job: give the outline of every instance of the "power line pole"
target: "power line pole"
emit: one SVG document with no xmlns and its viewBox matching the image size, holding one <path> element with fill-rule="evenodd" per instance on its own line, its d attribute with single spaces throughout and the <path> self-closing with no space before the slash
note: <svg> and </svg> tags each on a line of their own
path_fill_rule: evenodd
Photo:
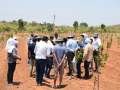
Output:
<svg viewBox="0 0 120 90">
<path fill-rule="evenodd" d="M 53 15 L 53 32 L 55 28 L 55 23 L 56 15 Z"/>
</svg>

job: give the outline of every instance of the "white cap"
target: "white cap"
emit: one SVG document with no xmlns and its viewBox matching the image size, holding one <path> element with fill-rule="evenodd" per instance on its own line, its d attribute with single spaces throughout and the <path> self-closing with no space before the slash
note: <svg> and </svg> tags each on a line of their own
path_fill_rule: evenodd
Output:
<svg viewBox="0 0 120 90">
<path fill-rule="evenodd" d="M 14 35 L 13 39 L 16 40 L 19 38 L 15 36 Z"/>
<path fill-rule="evenodd" d="M 85 37 L 89 36 L 85 33 L 80 34 Z"/>
</svg>

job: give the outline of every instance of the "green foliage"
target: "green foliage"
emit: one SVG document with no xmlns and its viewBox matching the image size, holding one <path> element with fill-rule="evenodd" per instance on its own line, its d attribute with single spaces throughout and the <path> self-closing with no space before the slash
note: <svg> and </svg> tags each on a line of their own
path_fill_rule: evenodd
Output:
<svg viewBox="0 0 120 90">
<path fill-rule="evenodd" d="M 0 42 L 4 41 L 4 37 L 2 36 L 0 36 Z"/>
<path fill-rule="evenodd" d="M 105 29 L 107 27 L 103 24 L 101 24 L 101 29 Z"/>
<path fill-rule="evenodd" d="M 75 31 L 78 30 L 78 21 L 74 21 L 73 26 Z"/>
<path fill-rule="evenodd" d="M 101 58 L 101 66 L 104 67 L 107 61 L 109 56 L 108 52 L 104 52 L 106 53 L 102 53 Z"/>
<path fill-rule="evenodd" d="M 32 21 L 31 25 L 33 26 L 37 26 L 37 22 L 33 21 Z"/>
<path fill-rule="evenodd" d="M 80 27 L 88 27 L 88 24 L 86 22 L 82 22 L 81 24 L 80 22 Z"/>
<path fill-rule="evenodd" d="M 104 32 L 108 31 L 106 29 L 106 25 L 105 24 L 101 24 L 101 28 Z"/>
<path fill-rule="evenodd" d="M 77 61 L 82 61 L 83 57 L 83 49 L 81 48 L 77 50 L 75 54 L 75 57 Z"/>
<path fill-rule="evenodd" d="M 53 31 L 54 25 L 49 23 L 47 25 L 47 30 L 49 31 Z"/>
<path fill-rule="evenodd" d="M 23 20 L 21 19 L 19 19 L 18 22 L 18 30 L 22 31 L 25 30 L 24 24 L 25 25 Z"/>
<path fill-rule="evenodd" d="M 17 20 L 19 21 L 15 20 L 11 21 L 12 22 L 2 21 L 0 23 L 0 32 L 7 32 L 16 31 L 14 32 L 22 31 L 26 30 L 26 32 L 36 31 L 37 32 L 39 31 L 40 32 L 53 31 L 53 25 L 49 23 L 46 23 L 46 22 L 42 24 L 38 23 L 34 21 L 30 23 L 30 22 L 23 21 L 22 19 Z M 100 27 L 94 26 L 88 27 L 88 24 L 84 22 L 79 24 L 81 25 L 79 27 L 78 21 L 76 21 L 73 23 L 73 27 L 71 26 L 54 26 L 58 28 L 56 29 L 60 31 L 59 32 L 63 33 L 65 32 L 69 32 L 73 31 L 71 32 L 78 30 L 76 31 L 81 33 L 84 32 L 93 32 L 94 34 L 94 32 L 107 33 L 105 32 L 112 33 L 116 33 L 120 32 L 120 25 L 108 26 L 106 26 L 103 24 L 102 23 Z"/>
</svg>

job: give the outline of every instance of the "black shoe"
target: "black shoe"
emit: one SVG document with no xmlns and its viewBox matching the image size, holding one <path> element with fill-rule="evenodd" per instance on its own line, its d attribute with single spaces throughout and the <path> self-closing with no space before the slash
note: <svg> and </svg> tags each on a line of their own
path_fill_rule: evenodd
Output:
<svg viewBox="0 0 120 90">
<path fill-rule="evenodd" d="M 8 82 L 8 84 L 13 84 L 13 82 Z"/>
<path fill-rule="evenodd" d="M 50 75 L 45 75 L 45 77 L 50 79 Z"/>
<path fill-rule="evenodd" d="M 67 75 L 67 76 L 71 76 L 72 74 L 68 72 Z"/>
<path fill-rule="evenodd" d="M 88 80 L 89 78 L 89 76 L 84 76 L 83 79 Z"/>
<path fill-rule="evenodd" d="M 83 78 L 79 75 L 75 76 L 80 79 L 81 78 Z"/>
<path fill-rule="evenodd" d="M 43 86 L 43 84 L 41 83 L 37 83 L 37 86 Z"/>
</svg>

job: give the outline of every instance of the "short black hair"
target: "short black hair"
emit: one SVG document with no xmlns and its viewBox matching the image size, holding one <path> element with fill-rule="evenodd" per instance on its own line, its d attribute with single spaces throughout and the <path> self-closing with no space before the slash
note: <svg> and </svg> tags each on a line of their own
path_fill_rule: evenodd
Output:
<svg viewBox="0 0 120 90">
<path fill-rule="evenodd" d="M 63 41 L 66 42 L 67 42 L 67 38 L 63 38 Z"/>
<path fill-rule="evenodd" d="M 46 41 L 48 41 L 48 37 L 47 36 L 43 36 L 42 41 L 48 42 Z"/>
<path fill-rule="evenodd" d="M 55 38 L 52 36 L 50 36 L 50 40 L 53 40 Z"/>
<path fill-rule="evenodd" d="M 34 37 L 33 42 L 36 43 L 37 39 L 35 38 Z"/>
<path fill-rule="evenodd" d="M 32 32 L 31 37 L 34 37 L 34 34 Z"/>
</svg>

